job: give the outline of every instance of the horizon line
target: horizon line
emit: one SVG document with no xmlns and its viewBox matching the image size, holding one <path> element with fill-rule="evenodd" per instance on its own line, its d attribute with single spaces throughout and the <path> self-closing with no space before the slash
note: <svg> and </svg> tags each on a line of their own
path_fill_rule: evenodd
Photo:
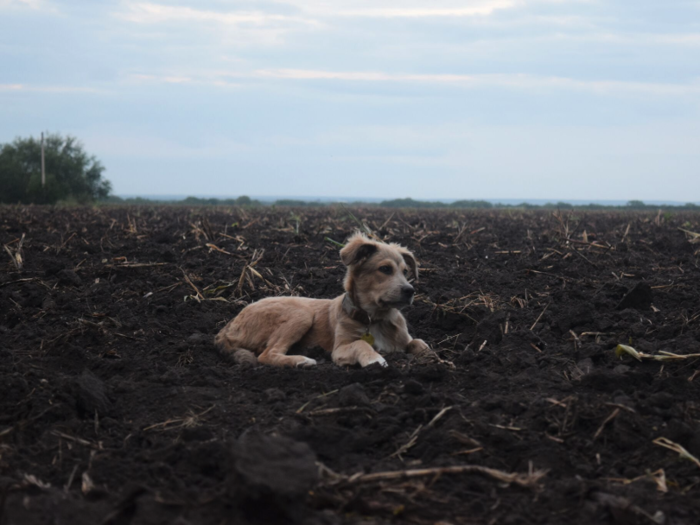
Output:
<svg viewBox="0 0 700 525">
<path fill-rule="evenodd" d="M 486 201 L 494 204 L 503 203 L 525 203 L 532 204 L 537 203 L 600 204 L 624 204 L 634 201 L 640 201 L 646 204 L 676 204 L 680 205 L 689 204 L 696 204 L 700 205 L 700 201 L 683 201 L 668 199 L 659 199 L 647 200 L 638 198 L 624 199 L 592 199 L 542 198 L 503 198 L 499 199 L 493 198 L 468 197 L 460 198 L 414 198 L 409 196 L 405 197 L 358 197 L 320 196 L 276 195 L 222 195 L 200 194 L 138 194 L 116 193 L 112 196 L 127 199 L 140 198 L 150 200 L 183 200 L 187 198 L 210 199 L 216 199 L 220 200 L 233 199 L 244 196 L 264 202 L 272 202 L 278 200 L 297 200 L 309 202 L 346 202 L 350 203 L 361 202 L 375 203 L 386 201 L 409 199 L 419 202 L 438 202 L 451 203 L 459 201 Z"/>
</svg>

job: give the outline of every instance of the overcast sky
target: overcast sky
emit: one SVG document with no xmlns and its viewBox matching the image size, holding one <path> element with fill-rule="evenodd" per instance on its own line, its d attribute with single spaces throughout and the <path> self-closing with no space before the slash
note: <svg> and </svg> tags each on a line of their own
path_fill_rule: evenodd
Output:
<svg viewBox="0 0 700 525">
<path fill-rule="evenodd" d="M 344 196 L 348 197 L 610 199 L 700 201 L 700 1 L 686 0 L 275 0 L 192 0 L 116 1 L 0 0 L 0 143 L 46 131 L 75 135 L 104 163 L 116 194 Z"/>
</svg>

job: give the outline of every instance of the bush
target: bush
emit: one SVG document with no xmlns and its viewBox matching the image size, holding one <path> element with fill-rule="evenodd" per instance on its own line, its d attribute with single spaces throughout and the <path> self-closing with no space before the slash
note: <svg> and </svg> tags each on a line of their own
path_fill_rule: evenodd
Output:
<svg viewBox="0 0 700 525">
<path fill-rule="evenodd" d="M 41 182 L 41 141 L 32 137 L 28 138 L 17 138 L 13 143 L 0 145 L 0 203 L 20 203 L 53 204 L 61 200 L 75 201 L 82 204 L 106 199 L 111 191 L 111 183 L 102 177 L 105 168 L 95 157 L 87 154 L 82 145 L 76 138 L 69 136 L 64 137 L 59 134 L 49 134 L 45 141 L 45 164 L 46 180 L 43 188 Z"/>
</svg>

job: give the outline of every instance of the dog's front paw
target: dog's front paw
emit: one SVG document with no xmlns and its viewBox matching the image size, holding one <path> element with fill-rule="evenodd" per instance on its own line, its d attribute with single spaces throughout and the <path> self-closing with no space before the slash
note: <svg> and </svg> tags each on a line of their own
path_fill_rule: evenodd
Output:
<svg viewBox="0 0 700 525">
<path fill-rule="evenodd" d="M 317 361 L 311 358 L 309 358 L 304 356 L 300 356 L 298 357 L 303 357 L 303 360 L 299 360 L 296 365 L 296 367 L 307 368 L 313 367 L 317 365 Z"/>
<path fill-rule="evenodd" d="M 452 369 L 456 368 L 454 364 L 450 361 L 442 359 L 422 340 L 418 339 L 413 339 L 406 349 L 407 353 L 413 354 L 416 358 L 418 363 L 433 363 L 435 362 L 446 366 Z"/>
<path fill-rule="evenodd" d="M 383 367 L 388 367 L 388 363 L 386 361 L 381 355 L 377 354 L 376 356 L 372 358 L 364 364 L 365 367 L 376 363 Z"/>
<path fill-rule="evenodd" d="M 424 340 L 418 339 L 414 339 L 406 346 L 406 352 L 410 354 L 416 355 L 420 355 L 432 352 L 432 351 L 428 344 L 423 341 Z"/>
</svg>

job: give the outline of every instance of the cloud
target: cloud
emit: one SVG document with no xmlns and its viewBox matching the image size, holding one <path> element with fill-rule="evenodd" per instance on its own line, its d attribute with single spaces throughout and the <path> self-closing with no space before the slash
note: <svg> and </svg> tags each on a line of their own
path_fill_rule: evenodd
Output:
<svg viewBox="0 0 700 525">
<path fill-rule="evenodd" d="M 220 11 L 196 7 L 171 5 L 147 2 L 126 2 L 120 11 L 112 12 L 112 16 L 139 26 L 147 27 L 150 33 L 150 26 L 169 24 L 180 24 L 183 32 L 196 40 L 198 31 L 213 33 L 223 45 L 232 45 L 249 48 L 256 45 L 277 45 L 285 42 L 285 36 L 292 32 L 307 31 L 319 28 L 324 25 L 312 17 L 278 12 L 270 12 L 258 9 Z"/>
<path fill-rule="evenodd" d="M 217 88 L 239 89 L 245 87 L 243 83 L 239 82 L 232 82 L 226 79 L 211 75 L 203 75 L 199 76 L 192 74 L 188 75 L 168 74 L 128 74 L 123 77 L 123 81 L 127 84 L 132 85 L 145 85 L 156 86 L 159 84 L 171 84 L 187 86 L 209 86 Z M 0 86 L 0 91 L 2 90 L 2 86 Z"/>
<path fill-rule="evenodd" d="M 28 8 L 37 11 L 39 10 L 53 12 L 57 11 L 55 7 L 50 5 L 46 0 L 0 0 L 0 10 L 5 9 L 17 9 Z"/>
<path fill-rule="evenodd" d="M 353 9 L 332 11 L 328 11 L 324 14 L 327 14 L 344 17 L 390 18 L 426 18 L 449 17 L 463 17 L 486 16 L 490 15 L 496 11 L 502 9 L 513 8 L 516 4 L 515 0 L 498 0 L 496 1 L 486 2 L 481 5 L 473 5 L 469 7 L 447 7 L 443 8 L 437 7 L 421 8 L 399 7 L 401 8 L 389 7 L 372 7 L 360 9 Z"/>
<path fill-rule="evenodd" d="M 155 24 L 169 22 L 196 22 L 238 26 L 243 25 L 252 26 L 285 25 L 318 27 L 324 25 L 318 19 L 338 17 L 373 18 L 419 18 L 488 16 L 499 10 L 512 8 L 525 2 L 522 0 L 478 0 L 465 7 L 463 1 L 447 0 L 436 0 L 427 7 L 424 1 L 409 0 L 402 2 L 400 8 L 393 2 L 371 2 L 360 0 L 337 0 L 332 2 L 318 1 L 290 0 L 266 5 L 268 9 L 221 11 L 188 6 L 172 5 L 148 2 L 126 2 L 124 10 L 114 14 L 119 18 L 139 24 Z M 287 14 L 290 8 L 299 15 Z M 271 5 L 281 12 L 270 11 Z M 35 2 L 42 0 L 25 0 Z"/>
<path fill-rule="evenodd" d="M 588 3 L 595 0 L 472 0 L 468 2 L 461 0 L 433 0 L 429 2 L 422 0 L 404 0 L 400 3 L 393 0 L 287 0 L 285 3 L 312 15 L 322 17 L 394 18 L 485 17 L 503 10 L 524 7 L 529 7 L 536 4 L 559 4 Z"/>
<path fill-rule="evenodd" d="M 78 86 L 71 86 L 49 85 L 45 86 L 21 84 L 0 84 L 0 92 L 30 92 L 53 93 L 105 93 L 105 91 L 100 89 Z"/>
<path fill-rule="evenodd" d="M 28 7 L 36 9 L 39 5 L 41 3 L 40 0 L 0 0 L 0 8 L 11 7 Z"/>
<path fill-rule="evenodd" d="M 523 37 L 509 40 L 526 44 L 531 42 L 546 41 L 567 41 L 577 43 L 597 43 L 632 46 L 636 47 L 645 46 L 669 45 L 686 46 L 695 46 L 700 45 L 700 33 L 680 33 L 676 34 L 664 33 L 644 33 L 620 31 L 616 32 L 593 32 L 574 34 L 558 33 L 532 37 Z"/>
<path fill-rule="evenodd" d="M 131 74 L 124 77 L 127 82 L 158 84 L 185 84 L 201 86 L 245 88 L 247 81 L 256 81 L 257 87 L 267 80 L 297 82 L 307 81 L 352 84 L 408 84 L 428 86 L 432 88 L 449 87 L 468 89 L 499 88 L 540 93 L 555 91 L 562 92 L 583 92 L 595 95 L 637 95 L 667 97 L 700 95 L 700 79 L 685 83 L 668 83 L 603 79 L 599 80 L 579 79 L 569 77 L 526 74 L 454 74 L 392 73 L 380 71 L 337 71 L 310 69 L 259 69 L 250 71 L 215 70 L 200 72 L 168 72 L 161 74 Z"/>
<path fill-rule="evenodd" d="M 184 6 L 174 6 L 152 3 L 135 3 L 131 2 L 126 4 L 126 10 L 115 15 L 121 18 L 133 22 L 143 24 L 154 24 L 168 22 L 196 22 L 213 23 L 223 25 L 243 25 L 262 26 L 271 24 L 288 23 L 306 25 L 317 25 L 318 23 L 314 20 L 306 18 L 281 14 L 270 13 L 263 11 L 230 11 L 224 12 L 200 9 Z"/>
<path fill-rule="evenodd" d="M 258 86 L 266 80 L 297 82 L 303 81 L 352 84 L 408 84 L 428 86 L 432 88 L 447 87 L 466 89 L 499 88 L 532 92 L 584 92 L 596 95 L 641 95 L 667 97 L 700 95 L 700 79 L 685 83 L 631 81 L 633 80 L 581 79 L 568 77 L 527 74 L 474 74 L 392 73 L 381 71 L 337 71 L 314 69 L 300 69 L 283 68 L 279 69 L 260 69 L 249 71 L 216 70 L 195 72 L 167 72 L 160 74 L 135 73 L 124 76 L 125 82 L 156 84 L 185 84 L 201 86 L 245 88 L 247 81 L 254 80 Z"/>
<path fill-rule="evenodd" d="M 656 95 L 683 95 L 700 93 L 700 83 L 679 84 L 669 83 L 651 83 L 631 81 L 603 80 L 581 80 L 564 77 L 523 74 L 477 74 L 473 75 L 453 74 L 398 74 L 382 72 L 347 72 L 316 70 L 288 69 L 266 69 L 255 71 L 249 75 L 245 74 L 232 74 L 232 76 L 251 76 L 257 78 L 264 78 L 288 80 L 316 80 L 374 82 L 419 83 L 434 85 L 449 85 L 467 88 L 490 87 L 499 87 L 534 90 L 549 89 L 585 91 L 601 94 L 626 93 L 634 93 Z"/>
<path fill-rule="evenodd" d="M 126 77 L 128 81 L 145 82 L 167 83 L 178 84 L 187 84 L 192 83 L 193 79 L 189 76 L 167 75 L 139 74 L 133 74 Z"/>
<path fill-rule="evenodd" d="M 401 18 L 446 17 L 481 16 L 488 15 L 499 9 L 514 7 L 520 0 L 472 0 L 467 7 L 464 1 L 456 0 L 434 0 L 430 2 L 419 0 L 403 0 L 398 7 L 396 1 L 380 0 L 334 0 L 330 1 L 322 0 L 286 0 L 285 4 L 293 6 L 302 11 L 316 16 L 329 17 L 356 17 Z"/>
<path fill-rule="evenodd" d="M 649 35 L 649 39 L 654 43 L 663 44 L 690 45 L 695 46 L 700 45 L 700 33 L 692 33 L 688 34 L 667 34 Z"/>
</svg>

